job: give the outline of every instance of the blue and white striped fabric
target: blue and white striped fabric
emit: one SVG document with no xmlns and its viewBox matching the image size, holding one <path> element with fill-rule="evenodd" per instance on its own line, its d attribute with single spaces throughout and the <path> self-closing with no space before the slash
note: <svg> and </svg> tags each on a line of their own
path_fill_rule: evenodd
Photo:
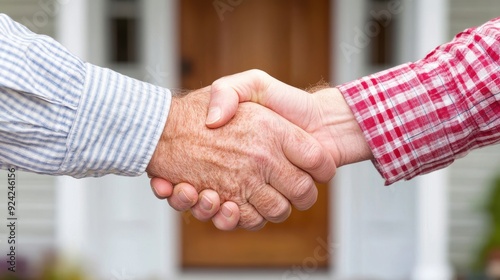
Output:
<svg viewBox="0 0 500 280">
<path fill-rule="evenodd" d="M 107 69 L 100 68 L 82 61 L 70 53 L 50 37 L 35 34 L 5 15 L 0 14 L 0 168 L 4 169 L 13 166 L 32 172 L 55 175 L 70 175 L 76 177 L 101 176 L 107 174 L 114 174 L 136 176 L 143 173 L 153 153 L 163 130 L 170 106 L 171 94 L 168 90 L 129 78 Z"/>
</svg>

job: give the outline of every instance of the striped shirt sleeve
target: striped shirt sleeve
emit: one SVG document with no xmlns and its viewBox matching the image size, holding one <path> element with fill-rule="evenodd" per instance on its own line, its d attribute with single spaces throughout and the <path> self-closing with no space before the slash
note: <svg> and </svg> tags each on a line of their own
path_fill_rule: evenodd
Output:
<svg viewBox="0 0 500 280">
<path fill-rule="evenodd" d="M 170 106 L 171 93 L 166 89 L 148 84 L 84 62 L 70 53 L 50 37 L 34 34 L 23 26 L 13 21 L 6 15 L 0 14 L 0 168 L 5 169 L 12 165 L 22 170 L 51 175 L 69 175 L 77 178 L 110 174 L 136 176 L 143 173 L 154 151 L 164 127 Z"/>
<path fill-rule="evenodd" d="M 500 18 L 494 19 L 480 27 L 468 29 L 456 36 L 454 40 L 435 49 L 423 59 L 413 63 L 408 63 L 340 86 L 339 88 L 352 110 L 373 152 L 375 165 L 388 184 L 439 169 L 451 164 L 454 160 L 467 154 L 470 150 L 487 145 L 498 143 L 500 138 Z"/>
</svg>

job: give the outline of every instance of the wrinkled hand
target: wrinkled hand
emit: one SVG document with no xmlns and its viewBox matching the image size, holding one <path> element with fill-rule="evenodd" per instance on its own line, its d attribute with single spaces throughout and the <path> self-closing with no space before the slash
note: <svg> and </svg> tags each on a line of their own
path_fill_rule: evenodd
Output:
<svg viewBox="0 0 500 280">
<path fill-rule="evenodd" d="M 217 209 L 220 202 L 232 201 L 234 204 L 227 202 L 218 213 L 228 209 L 236 216 L 240 215 L 239 226 L 249 229 L 257 229 L 262 227 L 266 221 L 281 222 L 287 218 L 291 210 L 290 203 L 299 209 L 307 209 L 316 201 L 317 191 L 312 178 L 304 170 L 313 175 L 316 180 L 327 181 L 332 177 L 335 171 L 335 165 L 329 154 L 324 152 L 322 146 L 308 134 L 271 111 L 263 107 L 252 103 L 242 104 L 234 118 L 226 125 L 217 129 L 208 129 L 204 122 L 209 102 L 209 89 L 202 89 L 181 98 L 173 98 L 171 109 L 164 132 L 147 169 L 149 176 L 163 178 L 175 184 L 185 182 L 191 185 L 179 185 L 180 191 L 173 190 L 171 201 L 196 201 L 195 192 L 202 195 L 198 203 L 199 209 Z M 168 194 L 171 190 L 159 188 L 155 188 L 157 195 Z M 152 185 L 163 184 L 160 179 L 152 179 Z M 217 193 L 205 191 L 203 196 L 203 191 L 210 189 Z M 168 188 L 169 182 L 163 182 Z"/>
<path fill-rule="evenodd" d="M 364 137 L 349 107 L 346 103 L 341 93 L 335 88 L 327 88 L 311 94 L 283 83 L 260 70 L 252 70 L 221 78 L 213 83 L 211 92 L 210 111 L 207 118 L 207 127 L 217 128 L 226 123 L 233 117 L 240 102 L 252 101 L 269 108 L 313 135 L 330 153 L 338 166 L 369 159 L 373 157 Z M 154 188 L 165 193 L 169 190 L 175 189 L 173 196 L 158 195 L 163 198 L 167 197 L 173 208 L 185 210 L 190 208 L 195 217 L 206 220 L 210 218 L 218 228 L 227 230 L 232 229 L 236 225 L 234 215 L 231 219 L 222 215 L 218 205 L 214 204 L 211 211 L 205 211 L 199 207 L 197 194 L 189 184 L 181 184 L 174 187 L 167 181 L 156 178 L 151 183 Z M 184 192 L 192 193 L 190 204 L 179 202 L 177 193 Z M 220 209 L 224 210 L 231 209 L 236 210 L 229 202 L 225 202 Z M 205 196 L 216 197 L 217 193 L 200 193 L 200 198 Z"/>
</svg>

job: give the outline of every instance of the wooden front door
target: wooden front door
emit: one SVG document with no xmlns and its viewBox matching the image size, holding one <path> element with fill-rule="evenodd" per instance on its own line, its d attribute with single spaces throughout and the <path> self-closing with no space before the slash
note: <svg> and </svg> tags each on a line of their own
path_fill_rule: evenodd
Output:
<svg viewBox="0 0 500 280">
<path fill-rule="evenodd" d="M 329 37 L 329 0 L 308 0 L 180 0 L 179 4 L 180 12 L 180 50 L 182 58 L 182 88 L 194 89 L 209 85 L 216 79 L 222 76 L 254 68 L 262 69 L 278 79 L 297 87 L 306 88 L 330 77 L 329 66 Z M 265 228 L 257 233 L 240 230 L 229 232 L 218 231 L 211 223 L 201 223 L 186 213 L 182 215 L 182 265 L 187 268 L 198 267 L 281 267 L 301 264 L 310 257 L 328 255 L 326 251 L 319 253 L 319 249 L 325 250 L 329 227 L 328 188 L 324 185 L 319 185 L 319 198 L 314 207 L 304 212 L 294 210 L 287 222 L 280 224 L 267 224 Z M 318 267 L 326 267 L 329 261 L 325 256 L 315 260 Z"/>
</svg>

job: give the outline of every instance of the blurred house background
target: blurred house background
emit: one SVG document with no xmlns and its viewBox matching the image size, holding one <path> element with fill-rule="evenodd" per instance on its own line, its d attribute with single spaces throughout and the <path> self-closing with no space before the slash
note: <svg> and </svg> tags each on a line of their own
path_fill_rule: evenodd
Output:
<svg viewBox="0 0 500 280">
<path fill-rule="evenodd" d="M 84 274 L 95 279 L 426 279 L 466 279 L 473 274 L 473 265 L 490 226 L 482 205 L 489 194 L 492 180 L 500 171 L 500 146 L 494 146 L 475 151 L 445 170 L 387 187 L 369 162 L 343 167 L 329 186 L 320 186 L 321 198 L 313 209 L 304 213 L 293 212 L 289 222 L 282 225 L 268 225 L 260 234 L 237 231 L 228 233 L 218 232 L 209 224 L 199 223 L 188 214 L 177 214 L 151 194 L 147 177 L 129 178 L 113 176 L 80 180 L 21 173 L 17 182 L 18 228 L 17 234 L 19 269 L 34 275 L 58 256 L 78 266 Z M 36 32 L 52 36 L 83 59 L 133 77 L 170 88 L 196 88 L 208 85 L 217 77 L 252 68 L 261 68 L 280 79 L 297 86 L 308 87 L 323 79 L 334 85 L 405 62 L 419 59 L 434 47 L 452 39 L 456 33 L 500 15 L 500 2 L 493 0 L 274 0 L 1 0 L 0 10 Z M 5 259 L 7 251 L 7 191 L 5 183 L 0 193 L 0 243 L 0 259 Z"/>
</svg>

